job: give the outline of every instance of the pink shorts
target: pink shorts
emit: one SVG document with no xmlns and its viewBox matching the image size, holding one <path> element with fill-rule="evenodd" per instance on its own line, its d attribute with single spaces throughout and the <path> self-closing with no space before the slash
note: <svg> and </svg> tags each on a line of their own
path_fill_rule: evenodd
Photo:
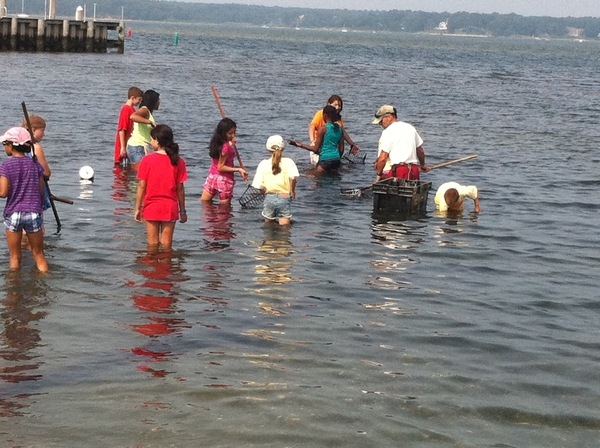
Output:
<svg viewBox="0 0 600 448">
<path fill-rule="evenodd" d="M 219 192 L 219 200 L 228 200 L 233 198 L 233 192 L 235 181 L 233 178 L 226 177 L 221 174 L 209 174 L 202 188 L 212 196 L 214 196 Z"/>
</svg>

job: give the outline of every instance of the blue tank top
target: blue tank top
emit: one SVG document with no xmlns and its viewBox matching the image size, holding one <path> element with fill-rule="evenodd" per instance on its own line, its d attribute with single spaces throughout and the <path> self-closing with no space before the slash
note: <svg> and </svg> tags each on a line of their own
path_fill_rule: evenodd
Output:
<svg viewBox="0 0 600 448">
<path fill-rule="evenodd" d="M 326 123 L 327 130 L 323 137 L 323 141 L 320 148 L 319 159 L 323 161 L 330 160 L 335 160 L 340 159 L 338 144 L 343 135 L 343 128 L 339 125 L 337 125 L 337 132 L 333 123 Z"/>
</svg>

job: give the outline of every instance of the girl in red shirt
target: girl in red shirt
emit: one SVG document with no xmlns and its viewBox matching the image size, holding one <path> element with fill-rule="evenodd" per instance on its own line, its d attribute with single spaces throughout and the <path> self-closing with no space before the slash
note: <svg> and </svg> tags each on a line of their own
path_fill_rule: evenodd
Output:
<svg viewBox="0 0 600 448">
<path fill-rule="evenodd" d="M 179 156 L 179 145 L 173 141 L 173 133 L 170 127 L 166 125 L 158 125 L 151 130 L 151 142 L 154 152 L 142 158 L 137 175 L 139 181 L 136 198 L 135 217 L 136 221 L 141 222 L 141 217 L 145 220 L 149 247 L 156 247 L 160 244 L 166 250 L 171 249 L 175 223 L 178 217 L 181 223 L 186 223 L 187 215 L 185 208 L 185 194 L 183 182 L 187 181 L 187 173 L 185 161 Z"/>
</svg>

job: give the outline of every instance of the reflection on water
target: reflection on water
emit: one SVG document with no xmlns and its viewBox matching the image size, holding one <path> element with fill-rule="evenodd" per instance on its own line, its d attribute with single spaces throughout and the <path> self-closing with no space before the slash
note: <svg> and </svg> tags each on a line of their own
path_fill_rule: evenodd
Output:
<svg viewBox="0 0 600 448">
<path fill-rule="evenodd" d="M 149 366 L 150 363 L 162 363 L 176 358 L 176 354 L 172 352 L 168 341 L 161 340 L 164 336 L 180 333 L 183 328 L 191 328 L 184 318 L 174 316 L 182 312 L 178 309 L 179 293 L 178 284 L 189 280 L 181 264 L 183 256 L 172 251 L 157 252 L 153 251 L 139 256 L 136 261 L 139 268 L 139 273 L 147 280 L 140 284 L 132 285 L 134 289 L 132 299 L 135 307 L 142 312 L 142 319 L 144 323 L 131 324 L 131 328 L 138 333 L 149 338 L 147 345 L 135 347 L 130 351 L 140 357 L 134 360 L 138 364 L 138 370 L 149 372 L 151 377 L 163 377 L 168 374 L 167 370 Z"/>
<path fill-rule="evenodd" d="M 462 210 L 450 210 L 444 211 L 436 210 L 433 215 L 437 218 L 445 219 L 444 220 L 442 225 L 433 227 L 435 235 L 435 238 L 439 239 L 438 244 L 441 246 L 466 246 L 469 244 L 465 241 L 461 241 L 455 239 L 451 240 L 444 238 L 444 234 L 460 234 L 464 232 L 465 220 Z M 468 220 L 473 223 L 477 223 L 478 215 L 477 213 L 472 213 L 468 216 Z"/>
<path fill-rule="evenodd" d="M 114 221 L 115 225 L 121 225 L 132 220 L 136 194 L 137 184 L 134 180 L 134 174 L 129 170 L 123 169 L 118 165 L 116 165 L 113 170 L 114 179 L 112 187 L 111 198 L 115 201 L 124 203 L 114 208 L 115 221 Z"/>
<path fill-rule="evenodd" d="M 231 204 L 216 204 L 204 201 L 202 203 L 203 211 L 201 231 L 205 238 L 203 237 L 204 249 L 216 251 L 228 248 L 232 239 L 234 239 L 235 235 L 231 221 L 233 216 Z"/>
<path fill-rule="evenodd" d="M 0 367 L 0 379 L 7 383 L 17 383 L 40 380 L 42 376 L 34 372 L 43 364 L 34 350 L 41 345 L 40 331 L 36 327 L 35 323 L 47 316 L 47 311 L 36 311 L 36 309 L 46 307 L 46 286 L 42 279 L 35 279 L 22 280 L 20 271 L 8 271 L 5 275 L 4 289 L 6 296 L 0 303 L 1 307 L 2 331 L 0 335 L 0 357 L 3 361 Z M 0 386 L 0 416 L 8 416 L 21 415 L 21 410 L 24 406 L 21 400 L 31 394 L 20 393 L 18 387 L 13 397 L 8 390 Z"/>
<path fill-rule="evenodd" d="M 404 221 L 382 222 L 374 221 L 372 225 L 372 239 L 378 249 L 374 251 L 374 256 L 370 263 L 373 267 L 376 274 L 373 279 L 368 281 L 367 284 L 378 289 L 403 289 L 413 285 L 409 278 L 408 268 L 418 262 L 415 256 L 415 251 L 427 236 L 425 223 L 415 221 Z M 407 253 L 403 257 L 398 252 Z"/>
<path fill-rule="evenodd" d="M 290 226 L 283 226 L 273 223 L 265 223 L 263 227 L 264 234 L 262 243 L 258 247 L 255 256 L 257 263 L 255 266 L 256 275 L 254 279 L 260 286 L 254 291 L 271 298 L 289 299 L 289 288 L 285 286 L 288 282 L 298 281 L 292 277 L 291 272 L 294 262 L 293 256 L 296 252 L 291 241 L 291 230 Z"/>
</svg>

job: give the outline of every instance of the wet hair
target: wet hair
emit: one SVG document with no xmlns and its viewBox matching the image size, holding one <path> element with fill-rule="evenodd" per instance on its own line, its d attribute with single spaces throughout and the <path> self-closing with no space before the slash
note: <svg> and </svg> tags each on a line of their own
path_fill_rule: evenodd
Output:
<svg viewBox="0 0 600 448">
<path fill-rule="evenodd" d="M 449 188 L 444 194 L 444 199 L 448 207 L 451 208 L 455 207 L 459 202 L 460 197 L 458 191 L 454 188 Z"/>
<path fill-rule="evenodd" d="M 29 117 L 29 121 L 33 130 L 36 129 L 45 129 L 46 127 L 46 121 L 41 117 L 37 115 L 30 115 Z M 25 118 L 20 126 L 26 129 L 28 128 L 28 124 L 26 119 Z"/>
<path fill-rule="evenodd" d="M 179 145 L 174 142 L 172 129 L 168 126 L 163 124 L 160 124 L 153 128 L 152 128 L 150 133 L 151 137 L 157 141 L 161 148 L 163 148 L 170 159 L 172 165 L 177 166 L 179 159 Z"/>
<path fill-rule="evenodd" d="M 341 113 L 343 109 L 343 101 L 341 97 L 342 96 L 337 95 L 333 94 L 335 95 L 330 96 L 327 102 L 328 105 L 332 105 L 335 101 L 338 101 L 340 104 L 340 108 L 338 112 Z"/>
<path fill-rule="evenodd" d="M 153 90 L 146 90 L 142 96 L 142 100 L 140 104 L 140 108 L 145 107 L 152 113 L 156 108 L 158 104 L 159 100 L 159 93 Z"/>
<path fill-rule="evenodd" d="M 130 87 L 128 90 L 128 99 L 132 98 L 133 97 L 142 97 L 143 95 L 143 91 L 137 87 Z"/>
<path fill-rule="evenodd" d="M 226 118 L 221 119 L 216 128 L 209 144 L 209 154 L 212 159 L 216 159 L 220 158 L 223 146 L 227 141 L 227 133 L 233 128 L 237 127 L 235 122 L 229 118 L 225 117 Z"/>
<path fill-rule="evenodd" d="M 334 128 L 337 133 L 338 127 L 339 129 L 339 124 L 337 123 L 341 118 L 340 114 L 334 106 L 328 105 L 323 108 L 323 115 L 328 117 L 334 125 Z"/>
</svg>

